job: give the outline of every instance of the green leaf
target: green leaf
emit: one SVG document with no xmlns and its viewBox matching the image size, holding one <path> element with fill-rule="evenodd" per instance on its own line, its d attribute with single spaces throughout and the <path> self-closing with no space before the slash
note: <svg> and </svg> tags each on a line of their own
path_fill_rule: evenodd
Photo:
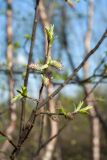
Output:
<svg viewBox="0 0 107 160">
<path fill-rule="evenodd" d="M 52 26 L 45 28 L 45 30 L 47 37 L 49 45 L 49 47 L 51 47 L 53 43 L 54 39 L 54 25 L 50 25 Z"/>
<path fill-rule="evenodd" d="M 17 90 L 17 91 L 19 94 L 15 96 L 12 100 L 12 103 L 17 102 L 15 101 L 19 100 L 24 97 L 27 97 L 27 88 L 25 86 L 21 86 L 21 90 Z"/>
<path fill-rule="evenodd" d="M 27 96 L 27 88 L 25 86 L 21 86 L 21 92 L 22 96 L 26 96 L 25 97 Z"/>
<path fill-rule="evenodd" d="M 20 48 L 20 46 L 19 42 L 15 41 L 17 42 L 14 42 L 13 46 L 15 51 L 16 50 L 19 48 Z"/>
<path fill-rule="evenodd" d="M 52 69 L 52 73 L 53 79 L 58 80 L 66 80 L 68 76 L 68 73 L 64 72 L 66 73 L 60 74 L 58 73 L 53 70 Z"/>
<path fill-rule="evenodd" d="M 60 107 L 62 108 L 58 108 L 58 113 L 60 113 L 64 115 L 66 117 L 67 116 L 67 112 L 65 111 L 64 107 Z"/>
<path fill-rule="evenodd" d="M 79 112 L 82 107 L 84 103 L 82 100 L 81 103 L 80 101 L 77 107 L 74 111 L 75 112 Z"/>
<path fill-rule="evenodd" d="M 89 106 L 85 107 L 79 110 L 79 113 L 88 113 L 89 110 L 93 108 L 93 106 Z"/>
<path fill-rule="evenodd" d="M 82 108 L 82 107 L 84 103 L 82 100 L 75 109 L 74 112 L 77 113 L 88 113 L 89 110 L 92 109 L 92 106 L 87 106 Z"/>
<path fill-rule="evenodd" d="M 101 102 L 105 102 L 105 99 L 101 97 L 97 97 L 99 98 L 95 97 L 95 100 Z"/>
<path fill-rule="evenodd" d="M 31 35 L 29 34 L 25 34 L 24 37 L 25 39 L 30 40 L 31 40 Z"/>
<path fill-rule="evenodd" d="M 19 94 L 12 99 L 12 103 L 13 103 L 21 99 L 23 97 L 21 96 L 23 95 Z"/>
<path fill-rule="evenodd" d="M 22 75 L 23 80 L 24 79 L 26 75 L 26 72 L 23 72 Z"/>
</svg>

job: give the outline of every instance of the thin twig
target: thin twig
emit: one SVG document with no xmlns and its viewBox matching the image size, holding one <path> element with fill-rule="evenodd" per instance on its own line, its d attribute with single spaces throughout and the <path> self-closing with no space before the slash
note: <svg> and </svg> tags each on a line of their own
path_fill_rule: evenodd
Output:
<svg viewBox="0 0 107 160">
<path fill-rule="evenodd" d="M 1 131 L 0 130 L 0 134 L 7 139 L 10 144 L 15 148 L 18 148 L 16 146 L 10 138 Z"/>
<path fill-rule="evenodd" d="M 80 64 L 74 71 L 72 75 L 67 78 L 67 80 L 65 80 L 63 84 L 62 84 L 48 97 L 39 105 L 39 109 L 40 108 L 43 106 L 51 99 L 61 91 L 65 86 L 65 85 L 69 83 L 69 81 L 73 80 L 73 79 L 76 74 L 83 66 L 87 61 L 95 52 L 99 47 L 104 40 L 107 36 L 107 28 L 106 30 L 103 34 L 101 38 L 93 49 L 88 53 L 84 59 Z"/>
<path fill-rule="evenodd" d="M 40 103 L 38 108 L 40 108 L 44 106 L 47 102 L 60 92 L 61 89 L 73 79 L 76 74 L 82 67 L 90 57 L 90 56 L 94 54 L 94 53 L 99 47 L 103 41 L 107 36 L 107 29 L 102 36 L 101 38 L 93 49 L 88 53 L 84 59 L 76 69 L 75 69 L 73 74 L 67 78 L 67 79 L 63 84 L 58 87 L 58 89 L 57 89 L 48 97 L 42 102 Z M 36 116 L 35 111 L 37 110 L 33 110 L 27 123 L 25 126 L 25 127 L 22 133 L 20 139 L 19 148 L 19 150 L 21 146 L 27 138 L 29 134 L 33 127 L 33 125 L 35 121 Z M 17 153 L 18 149 L 14 150 L 13 150 L 12 154 L 13 156 Z"/>
<path fill-rule="evenodd" d="M 50 138 L 40 146 L 36 152 L 35 157 L 37 157 L 42 149 L 45 147 L 46 147 L 46 145 L 59 135 L 61 132 L 66 126 L 65 124 L 61 129 L 58 129 L 60 130 L 56 133 L 58 134 L 56 134 Z"/>
<path fill-rule="evenodd" d="M 83 100 L 84 101 L 89 97 L 92 92 L 93 94 L 93 92 L 98 85 L 100 82 L 101 84 L 101 80 L 102 81 L 104 77 L 105 71 L 103 72 L 101 77 L 91 89 L 86 95 Z"/>
<path fill-rule="evenodd" d="M 27 88 L 29 73 L 30 69 L 29 66 L 32 60 L 33 52 L 34 45 L 35 41 L 35 37 L 37 24 L 38 18 L 38 12 L 39 0 L 37 0 L 35 3 L 35 12 L 33 24 L 32 32 L 31 41 L 29 53 L 28 61 L 26 71 L 24 82 L 24 86 Z M 25 100 L 22 99 L 21 115 L 20 124 L 20 129 L 19 140 L 20 142 L 20 137 L 22 130 L 24 127 L 24 118 L 25 114 L 24 116 L 25 112 L 25 102 L 26 104 Z"/>
</svg>

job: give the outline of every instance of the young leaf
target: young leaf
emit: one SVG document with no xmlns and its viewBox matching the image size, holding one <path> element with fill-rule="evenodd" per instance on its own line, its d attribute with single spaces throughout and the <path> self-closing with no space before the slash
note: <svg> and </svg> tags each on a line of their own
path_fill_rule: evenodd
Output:
<svg viewBox="0 0 107 160">
<path fill-rule="evenodd" d="M 29 34 L 25 34 L 24 37 L 25 39 L 30 40 L 31 40 L 31 35 Z"/>
<path fill-rule="evenodd" d="M 51 47 L 53 43 L 54 39 L 54 25 L 50 25 L 52 26 L 45 28 L 46 33 L 49 45 L 49 47 Z"/>
<path fill-rule="evenodd" d="M 20 47 L 20 46 L 19 42 L 14 42 L 13 46 L 15 51 Z"/>
<path fill-rule="evenodd" d="M 65 111 L 64 107 L 60 107 L 62 108 L 58 108 L 58 112 L 62 114 L 66 117 L 67 116 L 67 112 Z"/>
<path fill-rule="evenodd" d="M 21 96 L 23 95 L 19 94 L 12 99 L 12 103 L 13 103 L 21 99 L 23 97 Z"/>
<path fill-rule="evenodd" d="M 27 88 L 25 86 L 21 86 L 21 92 L 22 96 L 26 96 L 25 97 L 27 96 Z"/>
<path fill-rule="evenodd" d="M 82 107 L 84 102 L 82 100 L 78 105 L 76 109 L 75 108 L 74 112 L 79 112 Z"/>
<path fill-rule="evenodd" d="M 88 113 L 89 110 L 93 108 L 93 106 L 89 106 L 85 107 L 79 110 L 79 113 Z"/>
</svg>

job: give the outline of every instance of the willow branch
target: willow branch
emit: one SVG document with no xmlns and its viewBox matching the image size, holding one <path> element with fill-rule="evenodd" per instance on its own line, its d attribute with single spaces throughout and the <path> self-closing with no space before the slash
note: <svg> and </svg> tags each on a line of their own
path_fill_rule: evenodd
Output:
<svg viewBox="0 0 107 160">
<path fill-rule="evenodd" d="M 5 134 L 1 131 L 0 130 L 0 135 L 1 135 L 6 138 L 11 145 L 15 148 L 16 148 L 16 146 L 10 138 Z"/>
<path fill-rule="evenodd" d="M 101 38 L 93 49 L 86 55 L 84 59 L 80 64 L 74 71 L 73 74 L 66 79 L 63 84 L 62 84 L 48 97 L 38 106 L 41 108 L 43 106 L 51 99 L 61 91 L 72 79 L 73 81 L 73 79 L 78 71 L 80 70 L 87 61 L 95 52 L 99 47 L 107 36 L 107 29 L 106 29 Z"/>
<path fill-rule="evenodd" d="M 29 71 L 30 71 L 29 66 L 32 60 L 33 52 L 34 45 L 35 41 L 35 37 L 37 24 L 38 18 L 38 12 L 39 0 L 38 0 L 36 1 L 35 2 L 35 12 L 33 24 L 32 30 L 31 41 L 29 53 L 28 61 L 26 71 L 24 82 L 24 86 L 27 88 L 28 83 Z M 20 137 L 22 130 L 24 127 L 24 123 L 25 109 L 25 102 L 26 104 L 25 100 L 22 100 L 21 114 L 20 123 L 20 127 L 19 140 L 20 142 Z"/>
<path fill-rule="evenodd" d="M 48 144 L 50 142 L 59 135 L 66 126 L 65 125 L 60 129 L 59 130 L 57 133 L 58 134 L 56 134 L 48 139 L 48 140 L 41 145 L 36 152 L 35 157 L 37 157 L 42 149 L 46 147 Z"/>
<path fill-rule="evenodd" d="M 69 83 L 69 81 L 73 80 L 73 79 L 78 71 L 79 71 L 90 57 L 91 56 L 92 56 L 99 47 L 104 40 L 107 36 L 107 29 L 102 36 L 101 38 L 93 49 L 88 53 L 84 59 L 80 64 L 74 71 L 72 75 L 68 77 L 66 81 L 57 88 L 59 89 L 57 89 L 48 97 L 42 102 L 40 103 L 38 107 L 39 109 L 44 106 L 47 102 L 60 92 L 62 88 Z M 31 129 L 32 130 L 34 122 L 35 122 L 36 116 L 35 111 L 38 111 L 36 110 L 37 109 L 33 110 L 27 123 L 26 124 L 24 129 L 22 133 L 21 132 L 20 143 L 18 144 L 19 148 L 14 150 L 13 149 L 12 156 L 13 158 L 15 154 L 19 151 L 21 146 L 27 138 L 30 133 Z"/>
</svg>

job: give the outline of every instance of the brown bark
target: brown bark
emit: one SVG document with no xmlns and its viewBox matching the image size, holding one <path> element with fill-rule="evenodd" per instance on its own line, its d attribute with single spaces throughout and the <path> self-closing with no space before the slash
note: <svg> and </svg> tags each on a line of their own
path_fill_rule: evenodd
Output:
<svg viewBox="0 0 107 160">
<path fill-rule="evenodd" d="M 53 156 L 53 154 L 57 140 L 57 137 L 55 138 L 47 144 L 45 154 L 44 154 L 42 159 L 45 160 L 51 160 Z M 51 119 L 50 120 L 50 136 L 48 137 L 53 137 L 56 133 L 57 135 L 58 130 L 58 126 L 57 122 Z M 49 104 L 49 110 L 51 113 L 55 113 L 55 103 L 53 99 L 51 100 L 50 100 L 48 104 Z M 50 83 L 48 87 L 48 95 L 50 95 L 52 93 L 53 89 L 53 87 L 51 83 Z"/>
<path fill-rule="evenodd" d="M 56 136 L 53 140 L 48 143 L 45 149 L 46 149 L 44 154 L 42 158 L 44 160 L 51 160 L 52 158 L 56 143 L 57 139 L 57 138 Z M 42 21 L 44 29 L 45 27 L 49 27 L 50 26 L 47 14 L 46 15 L 46 11 L 42 1 L 40 1 L 39 10 L 40 17 Z M 53 137 L 56 133 L 57 135 L 58 129 L 58 127 L 57 122 L 51 119 L 49 119 L 50 127 L 50 133 L 49 137 Z M 48 104 L 49 110 L 50 112 L 55 113 L 55 103 L 53 99 L 49 100 Z M 48 94 L 48 95 L 52 95 L 51 94 L 53 91 L 53 86 L 50 80 L 48 87 L 47 86 Z M 46 47 L 47 45 L 47 39 L 46 41 Z M 46 48 L 46 54 L 47 52 L 47 46 Z M 50 50 L 49 53 L 50 54 L 51 54 Z"/>
<path fill-rule="evenodd" d="M 12 34 L 12 0 L 7 0 L 7 10 L 6 14 L 7 18 L 7 25 L 6 29 L 7 35 L 7 49 L 6 53 L 7 57 L 7 63 L 9 71 L 8 77 L 9 93 L 9 101 L 10 117 L 10 123 L 6 131 L 6 135 L 9 137 L 11 137 L 13 132 L 14 132 L 16 125 L 16 118 L 17 120 L 16 111 L 16 106 L 15 102 L 13 105 L 12 103 L 12 99 L 14 96 L 14 86 L 13 71 L 13 49 Z M 2 146 L 1 149 L 4 153 L 7 149 L 9 149 L 11 145 L 10 144 L 8 141 L 7 139 Z"/>
<path fill-rule="evenodd" d="M 33 51 L 34 46 L 36 37 L 36 31 L 38 20 L 38 8 L 40 0 L 36 0 L 38 1 L 35 1 L 35 11 L 33 23 L 32 30 L 31 40 L 29 53 L 27 67 L 26 66 L 26 71 L 24 80 L 24 84 L 23 84 L 27 89 L 28 84 L 29 74 L 30 68 L 29 70 L 29 65 L 30 65 L 32 61 Z M 20 129 L 19 138 L 19 142 L 17 143 L 20 143 L 21 134 L 23 129 L 24 129 L 25 123 L 25 113 L 26 99 L 23 100 L 22 98 L 21 114 L 20 119 Z"/>
</svg>

